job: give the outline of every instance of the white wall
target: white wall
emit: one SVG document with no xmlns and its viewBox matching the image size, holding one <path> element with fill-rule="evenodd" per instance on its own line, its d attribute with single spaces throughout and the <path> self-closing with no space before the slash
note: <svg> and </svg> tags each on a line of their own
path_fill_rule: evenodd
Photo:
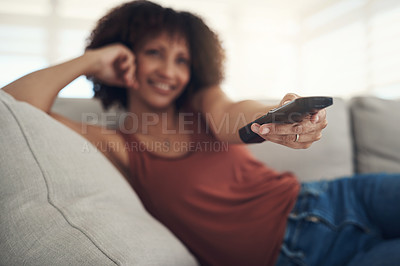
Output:
<svg viewBox="0 0 400 266">
<path fill-rule="evenodd" d="M 227 52 L 227 77 L 222 87 L 234 99 L 269 97 L 280 98 L 287 92 L 295 92 L 301 95 L 329 95 L 347 97 L 360 94 L 371 94 L 389 98 L 400 97 L 400 58 L 396 48 L 400 46 L 400 1 L 394 0 L 252 0 L 245 1 L 230 0 L 156 0 L 160 4 L 194 12 L 203 17 L 220 35 Z M 72 0 L 0 0 L 0 86 L 5 84 L 30 71 L 66 60 L 82 53 L 85 40 L 94 24 L 110 7 L 117 5 L 122 1 Z M 91 88 L 83 77 L 61 92 L 65 96 L 91 97 Z"/>
</svg>

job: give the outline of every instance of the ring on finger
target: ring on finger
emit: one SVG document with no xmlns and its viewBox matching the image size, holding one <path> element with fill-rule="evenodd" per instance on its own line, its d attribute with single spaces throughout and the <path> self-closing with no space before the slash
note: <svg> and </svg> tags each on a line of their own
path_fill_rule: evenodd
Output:
<svg viewBox="0 0 400 266">
<path fill-rule="evenodd" d="M 298 142 L 299 138 L 299 134 L 296 134 L 296 138 L 295 138 L 294 142 Z"/>
</svg>

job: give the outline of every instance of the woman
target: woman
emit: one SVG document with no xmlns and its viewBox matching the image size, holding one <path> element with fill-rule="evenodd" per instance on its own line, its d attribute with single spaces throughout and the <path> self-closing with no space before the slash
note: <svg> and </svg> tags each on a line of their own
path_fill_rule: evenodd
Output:
<svg viewBox="0 0 400 266">
<path fill-rule="evenodd" d="M 148 211 L 170 229 L 191 251 L 202 265 L 331 265 L 365 265 L 364 260 L 381 263 L 399 261 L 399 252 L 387 255 L 385 246 L 400 251 L 399 229 L 400 211 L 398 207 L 400 183 L 395 176 L 370 176 L 325 182 L 299 184 L 293 174 L 275 172 L 254 159 L 241 143 L 237 132 L 239 128 L 276 106 L 266 106 L 254 101 L 232 102 L 219 87 L 223 74 L 223 50 L 217 37 L 199 18 L 187 12 L 179 12 L 145 1 L 134 1 L 115 8 L 99 21 L 91 36 L 84 55 L 62 64 L 32 73 L 6 86 L 4 90 L 19 100 L 25 101 L 39 108 L 85 137 L 94 144 L 109 148 L 101 150 L 127 179 L 136 191 Z M 92 125 L 83 133 L 82 125 L 50 111 L 53 101 L 60 90 L 80 75 L 87 75 L 94 83 L 95 97 L 100 98 L 105 108 L 117 103 L 127 110 L 127 117 L 116 131 Z M 293 125 L 253 125 L 251 129 L 267 140 L 293 148 L 306 148 L 321 138 L 321 132 L 327 125 L 325 109 L 311 117 Z M 280 105 L 297 97 L 289 93 L 282 100 Z"/>
</svg>

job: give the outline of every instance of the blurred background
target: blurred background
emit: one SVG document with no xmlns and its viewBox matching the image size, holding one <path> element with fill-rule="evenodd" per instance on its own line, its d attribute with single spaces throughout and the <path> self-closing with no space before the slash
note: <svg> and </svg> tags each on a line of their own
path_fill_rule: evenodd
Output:
<svg viewBox="0 0 400 266">
<path fill-rule="evenodd" d="M 227 53 L 226 78 L 222 86 L 226 93 L 235 100 L 247 98 L 281 98 L 288 92 L 294 92 L 304 96 L 309 95 L 327 95 L 347 98 L 357 95 L 373 95 L 384 98 L 400 98 L 400 0 L 197 0 L 155 0 L 161 5 L 194 12 L 200 16 L 219 34 Z M 85 41 L 96 21 L 110 9 L 124 1 L 108 0 L 0 0 L 0 87 L 29 72 L 70 59 L 83 53 Z M 75 81 L 61 92 L 62 97 L 92 97 L 91 84 L 82 76 Z"/>
</svg>

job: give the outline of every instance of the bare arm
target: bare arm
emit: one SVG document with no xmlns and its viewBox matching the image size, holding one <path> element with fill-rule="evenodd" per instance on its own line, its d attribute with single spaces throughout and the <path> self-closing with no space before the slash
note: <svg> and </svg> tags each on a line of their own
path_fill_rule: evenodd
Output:
<svg viewBox="0 0 400 266">
<path fill-rule="evenodd" d="M 125 87 L 135 87 L 134 74 L 135 69 L 134 56 L 125 46 L 119 44 L 115 44 L 94 50 L 87 51 L 84 55 L 61 64 L 44 69 L 31 73 L 2 88 L 8 93 L 18 100 L 27 102 L 36 107 L 46 112 L 54 118 L 68 127 L 80 134 L 91 142 L 94 146 L 108 147 L 108 145 L 123 140 L 115 134 L 103 134 L 107 129 L 96 126 L 90 125 L 85 126 L 86 132 L 82 131 L 82 124 L 71 120 L 58 114 L 51 113 L 51 108 L 58 93 L 73 80 L 82 75 L 93 76 L 107 84 Z M 100 149 L 111 162 L 126 176 L 127 172 L 128 159 L 127 154 L 117 149 L 112 148 L 114 145 L 106 149 Z"/>
<path fill-rule="evenodd" d="M 226 141 L 230 143 L 243 143 L 239 137 L 238 130 L 245 125 L 272 109 L 300 96 L 293 94 L 287 94 L 276 106 L 268 106 L 253 100 L 248 100 L 236 102 L 229 99 L 219 87 L 211 87 L 200 92 L 193 98 L 193 106 L 202 113 L 215 136 L 222 141 Z M 321 110 L 310 118 L 295 124 L 269 124 L 261 125 L 253 124 L 252 130 L 265 139 L 273 142 L 293 148 L 308 148 L 314 142 L 321 138 L 321 132 L 327 125 L 325 110 Z M 268 133 L 264 133 L 267 128 Z M 298 139 L 295 134 L 299 134 Z"/>
<path fill-rule="evenodd" d="M 59 91 L 79 76 L 87 73 L 91 64 L 90 59 L 86 56 L 82 56 L 67 62 L 31 73 L 23 77 L 4 87 L 3 90 L 11 95 L 18 100 L 27 102 L 36 107 L 48 113 Z"/>
<path fill-rule="evenodd" d="M 211 87 L 199 92 L 193 99 L 193 105 L 195 109 L 201 112 L 206 120 L 207 123 L 214 134 L 219 140 L 234 143 L 242 143 L 238 134 L 238 129 L 244 126 L 258 117 L 266 113 L 271 109 L 275 108 L 277 106 L 268 106 L 253 100 L 247 100 L 235 102 L 228 98 L 224 92 L 218 87 Z"/>
<path fill-rule="evenodd" d="M 111 45 L 100 49 L 88 51 L 83 55 L 67 62 L 37 71 L 24 76 L 4 87 L 3 90 L 11 95 L 18 100 L 27 102 L 36 107 L 48 113 L 49 113 L 57 94 L 67 85 L 81 75 L 94 76 L 105 82 L 128 87 L 133 86 L 134 70 L 134 66 L 132 62 L 134 58 L 127 48 L 121 45 Z"/>
</svg>

